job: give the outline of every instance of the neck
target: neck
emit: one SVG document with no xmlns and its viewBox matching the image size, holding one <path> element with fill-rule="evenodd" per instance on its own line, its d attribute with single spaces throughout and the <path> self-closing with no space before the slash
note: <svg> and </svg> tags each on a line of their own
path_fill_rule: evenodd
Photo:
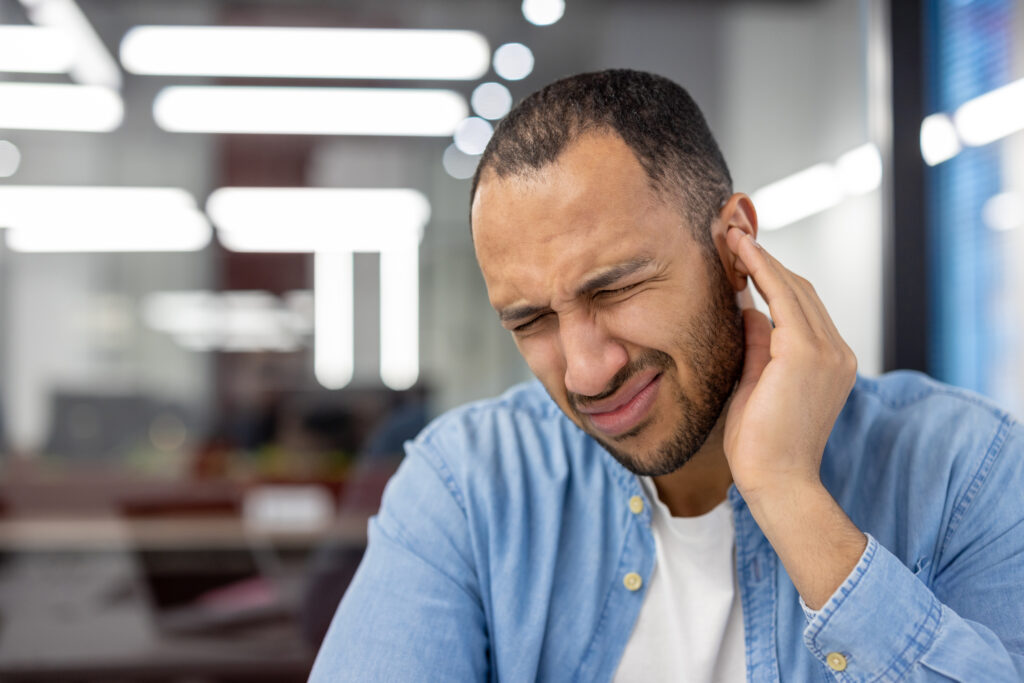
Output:
<svg viewBox="0 0 1024 683">
<path fill-rule="evenodd" d="M 674 517 L 691 517 L 707 513 L 724 500 L 732 483 L 732 477 L 724 451 L 724 425 L 728 407 L 727 403 L 718 420 L 702 446 L 684 466 L 671 473 L 653 478 L 659 498 L 669 509 Z"/>
</svg>

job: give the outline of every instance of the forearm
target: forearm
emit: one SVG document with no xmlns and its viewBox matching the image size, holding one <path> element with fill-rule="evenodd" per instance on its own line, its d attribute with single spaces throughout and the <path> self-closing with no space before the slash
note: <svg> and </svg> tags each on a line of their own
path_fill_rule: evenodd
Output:
<svg viewBox="0 0 1024 683">
<path fill-rule="evenodd" d="M 1024 658 L 1013 654 L 986 625 L 965 619 L 941 602 L 929 588 L 892 554 L 856 527 L 828 492 L 820 486 L 790 484 L 771 492 L 762 490 L 744 495 L 752 515 L 773 547 L 809 611 L 804 640 L 814 656 L 830 667 L 830 655 L 842 654 L 843 680 L 968 681 L 972 680 L 1015 681 L 1024 673 Z M 1020 598 L 1007 594 L 1007 609 L 1014 610 Z M 992 617 L 999 620 L 998 612 L 993 606 Z"/>
<path fill-rule="evenodd" d="M 794 585 L 808 607 L 819 610 L 855 567 L 867 544 L 867 538 L 851 521 L 825 488 L 819 484 L 781 486 L 779 490 L 761 491 L 747 498 L 747 503 L 755 520 L 775 550 Z"/>
</svg>

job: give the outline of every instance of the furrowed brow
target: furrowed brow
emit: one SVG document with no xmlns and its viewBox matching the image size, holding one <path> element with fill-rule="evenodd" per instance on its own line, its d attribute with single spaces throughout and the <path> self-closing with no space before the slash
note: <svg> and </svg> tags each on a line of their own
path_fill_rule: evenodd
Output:
<svg viewBox="0 0 1024 683">
<path fill-rule="evenodd" d="M 641 270 L 653 262 L 653 258 L 648 256 L 642 256 L 612 267 L 584 282 L 576 291 L 576 296 L 579 297 L 613 284 L 620 280 Z"/>
<path fill-rule="evenodd" d="M 654 260 L 651 256 L 641 256 L 620 264 L 616 265 L 584 282 L 576 291 L 577 298 L 612 284 L 649 266 Z M 550 310 L 547 306 L 522 305 L 507 308 L 499 311 L 499 318 L 503 324 L 507 324 L 530 318 Z"/>
<path fill-rule="evenodd" d="M 499 314 L 501 322 L 506 324 L 528 318 L 549 310 L 547 307 L 525 305 L 527 306 L 520 306 L 503 309 Z"/>
</svg>

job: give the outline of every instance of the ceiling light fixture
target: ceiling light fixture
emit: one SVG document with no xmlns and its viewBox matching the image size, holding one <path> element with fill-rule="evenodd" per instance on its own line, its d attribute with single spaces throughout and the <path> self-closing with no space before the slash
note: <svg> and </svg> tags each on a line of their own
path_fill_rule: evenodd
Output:
<svg viewBox="0 0 1024 683">
<path fill-rule="evenodd" d="M 6 140 L 0 140 L 0 178 L 4 178 L 12 176 L 19 168 L 21 160 L 21 156 L 20 151 L 16 145 Z"/>
<path fill-rule="evenodd" d="M 468 112 L 465 99 L 455 91 L 427 89 L 370 89 L 271 87 L 172 86 L 161 90 L 154 103 L 154 118 L 162 129 L 174 132 L 413 136 L 449 136 Z"/>
<path fill-rule="evenodd" d="M 53 186 L 0 186 L 0 226 L 6 227 L 6 243 L 13 250 L 23 252 L 122 252 L 195 251 L 204 248 L 213 235 L 205 215 L 197 209 L 191 195 L 178 188 L 79 187 Z"/>
<path fill-rule="evenodd" d="M 116 92 L 106 87 L 96 86 L 46 83 L 1 82 L 0 87 L 0 129 L 100 132 L 110 132 L 119 127 L 122 121 L 124 112 L 122 100 Z"/>
<path fill-rule="evenodd" d="M 412 189 L 250 188 L 222 188 L 213 192 L 207 202 L 207 211 L 218 230 L 218 238 L 227 248 L 237 251 L 290 252 L 314 252 L 314 373 L 319 383 L 329 389 L 339 389 L 351 383 L 354 371 L 353 320 L 353 253 L 362 252 L 380 253 L 380 375 L 386 386 L 399 391 L 415 384 L 419 371 L 419 245 L 431 208 L 424 194 Z"/>
<path fill-rule="evenodd" d="M 1024 129 L 1024 78 L 969 100 L 959 107 L 953 117 L 957 132 L 965 144 L 972 146 L 981 146 Z"/>
<path fill-rule="evenodd" d="M 846 198 L 867 193 L 880 187 L 882 178 L 882 164 L 879 150 L 873 143 L 867 143 L 840 156 L 834 164 L 820 163 L 761 188 L 750 195 L 757 211 L 760 227 L 765 230 L 777 229 L 793 223 L 837 205 Z"/>
<path fill-rule="evenodd" d="M 194 26 L 137 26 L 128 31 L 120 46 L 121 62 L 128 71 L 135 74 L 291 78 L 475 80 L 487 72 L 490 48 L 483 35 L 473 31 L 321 28 Z"/>
<path fill-rule="evenodd" d="M 850 196 L 864 194 L 878 188 L 881 183 L 883 169 L 881 157 L 878 149 L 873 143 L 867 143 L 840 156 L 837 160 L 835 166 L 839 182 L 845 195 Z"/>
<path fill-rule="evenodd" d="M 80 84 L 98 86 L 119 90 L 122 84 L 120 67 L 106 48 L 104 43 L 78 5 L 72 0 L 20 0 L 29 18 L 37 26 L 61 30 L 69 37 L 73 54 L 73 62 L 68 70 L 71 78 Z"/>
<path fill-rule="evenodd" d="M 418 245 L 430 213 L 430 206 L 424 194 L 412 189 L 256 188 L 229 188 L 216 189 L 207 200 L 207 213 L 217 228 L 219 239 L 230 250 L 245 252 L 379 252 L 395 245 Z"/>
<path fill-rule="evenodd" d="M 20 25 L 0 25 L 0 72 L 31 73 L 65 73 L 70 69 L 74 61 L 75 54 L 71 38 L 65 30 L 52 28 Z"/>
<path fill-rule="evenodd" d="M 922 122 L 920 133 L 920 146 L 922 157 L 929 166 L 934 166 L 956 156 L 962 149 L 955 126 L 949 116 L 943 113 L 938 113 L 927 116 Z"/>
<path fill-rule="evenodd" d="M 389 247 L 380 253 L 380 376 L 385 385 L 394 390 L 404 390 L 413 386 L 419 378 L 419 252 L 415 245 Z"/>
<path fill-rule="evenodd" d="M 351 252 L 327 252 L 314 255 L 314 374 L 318 382 L 325 388 L 332 390 L 341 389 L 351 382 L 354 372 L 354 309 L 353 256 Z"/>
</svg>

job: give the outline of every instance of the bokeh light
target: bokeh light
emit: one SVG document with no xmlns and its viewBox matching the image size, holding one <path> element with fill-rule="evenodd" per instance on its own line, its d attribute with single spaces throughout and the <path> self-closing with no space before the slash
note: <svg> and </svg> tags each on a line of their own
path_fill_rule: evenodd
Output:
<svg viewBox="0 0 1024 683">
<path fill-rule="evenodd" d="M 468 117 L 458 124 L 454 134 L 454 145 L 462 152 L 469 155 L 478 155 L 483 152 L 493 133 L 493 128 L 489 122 L 479 117 Z"/>
<path fill-rule="evenodd" d="M 528 47 L 520 43 L 508 43 L 496 48 L 493 59 L 493 66 L 496 73 L 501 77 L 510 81 L 522 80 L 532 72 L 534 65 L 534 55 Z"/>
</svg>

